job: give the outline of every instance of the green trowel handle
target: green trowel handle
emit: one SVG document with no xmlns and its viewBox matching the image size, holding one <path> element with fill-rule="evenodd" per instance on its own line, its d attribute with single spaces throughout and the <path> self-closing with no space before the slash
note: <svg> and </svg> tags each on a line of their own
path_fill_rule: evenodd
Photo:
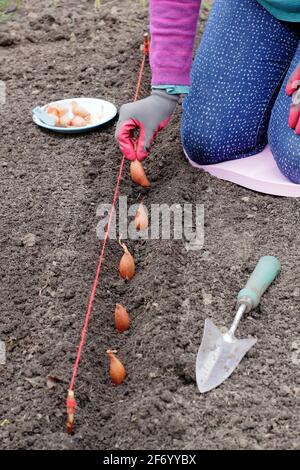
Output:
<svg viewBox="0 0 300 470">
<path fill-rule="evenodd" d="M 281 265 L 279 261 L 276 257 L 270 256 L 261 257 L 249 279 L 245 287 L 239 292 L 238 297 L 238 304 L 246 304 L 246 311 L 248 312 L 258 306 L 260 302 L 261 297 L 271 284 L 279 273 L 281 269 Z"/>
</svg>

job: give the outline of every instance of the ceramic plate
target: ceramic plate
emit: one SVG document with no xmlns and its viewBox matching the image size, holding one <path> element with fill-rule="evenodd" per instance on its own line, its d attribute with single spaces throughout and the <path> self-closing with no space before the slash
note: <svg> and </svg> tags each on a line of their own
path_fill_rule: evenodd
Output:
<svg viewBox="0 0 300 470">
<path fill-rule="evenodd" d="M 113 119 L 117 113 L 117 108 L 111 103 L 102 99 L 90 98 L 73 98 L 71 99 L 61 100 L 46 104 L 41 108 L 45 111 L 50 104 L 58 104 L 68 109 L 68 115 L 72 118 L 71 103 L 73 100 L 91 114 L 91 120 L 87 125 L 82 127 L 67 127 L 51 126 L 43 122 L 37 115 L 33 114 L 33 121 L 39 126 L 55 132 L 64 133 L 78 133 L 87 132 L 103 125 Z"/>
</svg>

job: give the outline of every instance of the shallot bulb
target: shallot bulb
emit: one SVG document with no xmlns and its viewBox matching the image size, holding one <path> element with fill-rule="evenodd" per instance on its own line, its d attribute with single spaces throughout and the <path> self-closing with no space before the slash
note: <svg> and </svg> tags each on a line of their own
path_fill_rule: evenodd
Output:
<svg viewBox="0 0 300 470">
<path fill-rule="evenodd" d="M 56 105 L 56 110 L 59 117 L 61 117 L 65 115 L 68 111 L 68 109 L 63 107 L 62 105 Z"/>
<path fill-rule="evenodd" d="M 134 259 L 133 257 L 124 243 L 119 242 L 124 251 L 124 253 L 120 261 L 119 266 L 119 272 L 122 278 L 126 280 L 130 280 L 134 277 L 135 273 L 135 264 Z"/>
<path fill-rule="evenodd" d="M 135 216 L 134 223 L 135 221 L 135 227 L 137 231 L 143 230 L 147 229 L 149 224 L 148 219 L 148 215 L 144 205 L 143 202 L 141 202 Z"/>
<path fill-rule="evenodd" d="M 85 127 L 87 123 L 86 123 L 85 119 L 77 115 L 71 120 L 71 126 L 74 127 Z"/>
<path fill-rule="evenodd" d="M 58 104 L 53 103 L 53 104 L 48 105 L 46 112 L 51 115 L 54 114 L 59 117 L 60 117 L 66 114 L 68 110 L 62 106 Z"/>
<path fill-rule="evenodd" d="M 134 182 L 144 187 L 149 187 L 150 184 L 148 179 L 145 173 L 142 163 L 138 160 L 137 159 L 130 162 L 130 174 L 133 181 Z"/>
<path fill-rule="evenodd" d="M 118 304 L 116 304 L 115 312 L 114 314 L 115 326 L 117 330 L 121 333 L 129 329 L 130 322 L 130 318 L 127 311 L 122 305 Z"/>
<path fill-rule="evenodd" d="M 65 115 L 60 118 L 60 126 L 64 127 L 68 127 L 72 126 L 72 119 Z"/>
<path fill-rule="evenodd" d="M 51 115 L 54 114 L 58 117 L 57 106 L 53 104 L 51 104 L 47 106 L 46 111 L 47 113 Z"/>
<path fill-rule="evenodd" d="M 126 372 L 125 368 L 121 362 L 115 355 L 117 351 L 111 350 L 107 350 L 107 354 L 110 360 L 110 369 L 109 371 L 111 379 L 113 383 L 113 384 L 118 385 L 122 384 L 126 377 Z"/>
<path fill-rule="evenodd" d="M 76 116 L 80 116 L 80 117 L 84 118 L 84 119 L 89 117 L 89 112 L 86 110 L 76 102 L 74 100 L 71 104 L 72 113 Z"/>
</svg>

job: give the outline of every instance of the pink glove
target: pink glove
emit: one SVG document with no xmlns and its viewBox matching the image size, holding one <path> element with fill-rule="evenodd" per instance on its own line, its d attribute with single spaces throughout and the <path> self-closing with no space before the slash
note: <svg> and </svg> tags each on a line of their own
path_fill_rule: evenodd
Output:
<svg viewBox="0 0 300 470">
<path fill-rule="evenodd" d="M 129 160 L 142 160 L 147 157 L 151 146 L 156 134 L 166 126 L 170 120 L 174 112 L 179 99 L 179 95 L 168 94 L 164 89 L 154 89 L 149 97 L 132 103 L 126 104 L 121 107 L 115 135 L 120 147 L 122 154 Z M 135 136 L 139 130 L 139 137 Z"/>
<path fill-rule="evenodd" d="M 296 134 L 300 134 L 300 62 L 289 80 L 286 87 L 286 93 L 290 96 L 292 96 L 292 104 L 290 108 L 288 123 L 289 127 L 295 129 Z"/>
</svg>

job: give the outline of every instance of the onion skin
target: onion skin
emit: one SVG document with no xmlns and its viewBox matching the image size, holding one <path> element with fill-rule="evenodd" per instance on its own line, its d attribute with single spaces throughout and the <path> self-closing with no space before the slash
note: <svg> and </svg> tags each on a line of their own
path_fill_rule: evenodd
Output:
<svg viewBox="0 0 300 470">
<path fill-rule="evenodd" d="M 121 244 L 122 248 L 124 249 L 124 253 L 120 261 L 119 266 L 119 272 L 121 277 L 126 280 L 130 280 L 134 277 L 135 273 L 135 264 L 133 256 L 130 253 L 127 248 L 125 244 Z"/>
<path fill-rule="evenodd" d="M 147 229 L 149 224 L 147 212 L 146 211 L 143 202 L 141 202 L 138 209 L 134 219 L 135 225 L 136 230 L 138 231 Z"/>
<path fill-rule="evenodd" d="M 110 360 L 110 367 L 109 374 L 110 372 L 110 377 L 114 385 L 119 385 L 123 383 L 126 377 L 126 372 L 125 368 L 121 362 L 115 355 L 116 351 L 109 350 L 108 349 L 107 354 Z"/>
<path fill-rule="evenodd" d="M 142 163 L 138 160 L 137 159 L 130 162 L 130 174 L 133 181 L 134 182 L 139 185 L 146 188 L 150 186 L 149 180 L 148 179 L 145 173 Z"/>
<path fill-rule="evenodd" d="M 127 311 L 122 305 L 118 304 L 116 304 L 115 312 L 114 314 L 115 326 L 118 332 L 122 333 L 127 330 L 129 329 L 130 323 L 130 318 Z"/>
</svg>

